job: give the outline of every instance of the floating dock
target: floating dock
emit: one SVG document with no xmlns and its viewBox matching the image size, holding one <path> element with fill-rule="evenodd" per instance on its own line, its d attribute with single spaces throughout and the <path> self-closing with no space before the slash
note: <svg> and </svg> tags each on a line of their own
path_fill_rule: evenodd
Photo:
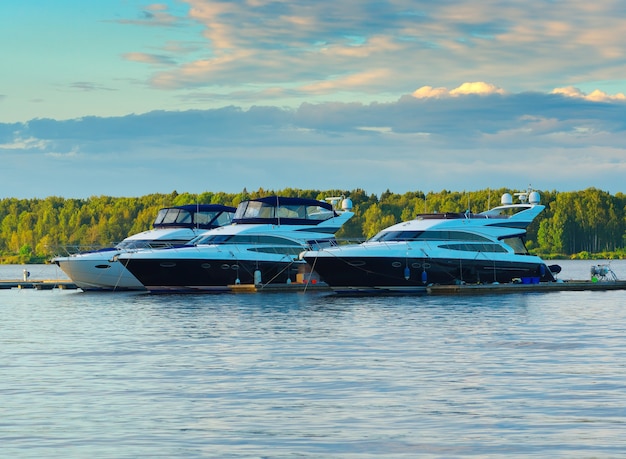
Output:
<svg viewBox="0 0 626 459">
<path fill-rule="evenodd" d="M 626 281 L 601 281 L 597 282 L 582 280 L 562 281 L 526 284 L 524 283 L 437 285 L 430 285 L 405 291 L 397 291 L 381 289 L 348 289 L 336 292 L 341 295 L 369 296 L 380 295 L 443 295 L 486 294 L 531 293 L 573 291 L 599 291 L 626 290 Z M 335 292 L 324 282 L 316 283 L 262 284 L 240 284 L 227 286 L 224 292 L 237 293 L 278 293 Z M 70 280 L 38 280 L 34 281 L 0 280 L 0 290 L 16 288 L 21 289 L 51 290 L 56 288 L 72 290 L 79 288 Z"/>
<path fill-rule="evenodd" d="M 232 293 L 276 293 L 317 291 L 315 292 L 324 291 L 330 292 L 332 291 L 328 285 L 322 282 L 315 283 L 300 283 L 278 284 L 261 284 L 257 285 L 251 284 L 245 284 L 229 285 L 228 288 Z"/>
<path fill-rule="evenodd" d="M 49 290 L 56 288 L 61 289 L 77 289 L 78 287 L 72 281 L 66 280 L 39 280 L 31 281 L 9 280 L 0 280 L 0 289 L 13 289 L 11 288 L 26 289 Z"/>
<path fill-rule="evenodd" d="M 597 282 L 581 280 L 572 280 L 570 281 L 564 281 L 537 283 L 531 284 L 516 283 L 495 284 L 473 284 L 451 285 L 434 285 L 426 287 L 426 293 L 433 295 L 468 294 L 494 294 L 530 292 L 535 293 L 543 292 L 580 291 L 597 291 L 620 290 L 626 290 L 626 281 L 605 281 Z"/>
<path fill-rule="evenodd" d="M 570 291 L 595 291 L 626 290 L 626 281 L 601 281 L 597 282 L 581 280 L 564 281 L 537 283 L 509 283 L 442 285 L 431 285 L 404 290 L 368 289 L 355 289 L 333 290 L 325 282 L 311 283 L 269 284 L 245 284 L 229 285 L 225 291 L 232 293 L 265 293 L 312 292 L 327 292 L 345 296 L 407 295 L 446 295 L 479 294 L 532 293 Z"/>
</svg>

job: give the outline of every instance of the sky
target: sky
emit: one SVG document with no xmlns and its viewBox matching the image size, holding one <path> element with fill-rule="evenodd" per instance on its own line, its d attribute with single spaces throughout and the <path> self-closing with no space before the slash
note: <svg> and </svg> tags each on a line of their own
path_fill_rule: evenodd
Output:
<svg viewBox="0 0 626 459">
<path fill-rule="evenodd" d="M 611 193 L 626 192 L 626 17 L 624 1 L 492 0 L 348 0 L 334 1 L 274 0 L 170 0 L 154 3 L 131 0 L 28 0 L 0 1 L 0 198 L 120 196 L 134 197 L 153 193 L 295 189 L 342 190 L 361 189 L 368 193 L 423 191 L 468 191 L 495 188 L 573 191 L 594 187 Z"/>
</svg>

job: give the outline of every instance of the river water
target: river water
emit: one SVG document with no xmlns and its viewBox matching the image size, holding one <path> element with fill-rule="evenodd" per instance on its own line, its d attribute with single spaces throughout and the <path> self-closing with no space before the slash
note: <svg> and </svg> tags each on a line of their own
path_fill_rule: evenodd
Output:
<svg viewBox="0 0 626 459">
<path fill-rule="evenodd" d="M 79 290 L 0 289 L 0 458 L 456 458 L 473 457 L 610 458 L 626 456 L 626 291 L 557 292 L 470 296 L 342 297 L 317 292 L 246 294 L 153 295 L 146 293 L 86 293 Z M 23 269 L 29 269 L 32 279 L 65 277 L 53 266 L 0 266 L 0 279 L 21 278 Z M 560 279 L 589 279 L 590 261 L 566 261 Z M 626 279 L 626 262 L 614 261 L 610 265 L 620 279 Z"/>
</svg>

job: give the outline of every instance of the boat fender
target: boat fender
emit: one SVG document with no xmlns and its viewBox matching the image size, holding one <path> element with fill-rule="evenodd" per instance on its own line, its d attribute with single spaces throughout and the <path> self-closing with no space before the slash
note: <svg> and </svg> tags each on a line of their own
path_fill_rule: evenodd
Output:
<svg viewBox="0 0 626 459">
<path fill-rule="evenodd" d="M 541 266 L 540 264 L 539 271 L 540 277 L 542 278 L 544 277 L 546 273 L 545 269 L 545 265 L 543 263 Z"/>
<path fill-rule="evenodd" d="M 562 269 L 560 265 L 555 265 L 557 264 L 548 266 L 549 269 L 551 273 L 556 274 L 560 273 Z"/>
<path fill-rule="evenodd" d="M 260 285 L 262 282 L 262 278 L 261 271 L 259 270 L 255 270 L 254 273 L 254 285 Z"/>
<path fill-rule="evenodd" d="M 404 276 L 405 280 L 409 280 L 410 276 L 410 270 L 408 266 L 406 266 L 404 270 Z"/>
<path fill-rule="evenodd" d="M 421 277 L 422 283 L 426 284 L 428 279 L 428 276 L 426 271 L 424 270 L 422 273 Z"/>
</svg>

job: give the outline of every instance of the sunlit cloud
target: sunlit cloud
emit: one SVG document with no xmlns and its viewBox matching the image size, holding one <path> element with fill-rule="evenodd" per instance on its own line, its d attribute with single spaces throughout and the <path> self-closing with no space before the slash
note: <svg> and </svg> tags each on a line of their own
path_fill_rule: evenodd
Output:
<svg viewBox="0 0 626 459">
<path fill-rule="evenodd" d="M 434 88 L 430 86 L 423 86 L 412 93 L 412 96 L 419 99 L 434 98 L 451 97 L 467 95 L 478 95 L 505 94 L 504 90 L 492 84 L 484 82 L 467 82 L 454 89 L 450 90 L 444 87 Z"/>
<path fill-rule="evenodd" d="M 495 94 L 504 94 L 504 91 L 492 84 L 483 82 L 467 82 L 456 88 L 450 91 L 450 95 L 454 96 L 476 94 L 480 95 Z"/>
<path fill-rule="evenodd" d="M 626 96 L 622 93 L 611 95 L 597 89 L 588 94 L 584 93 L 580 89 L 570 86 L 568 87 L 556 88 L 551 92 L 554 94 L 558 94 L 563 95 L 568 97 L 577 98 L 598 102 L 622 101 L 626 100 Z"/>
</svg>

